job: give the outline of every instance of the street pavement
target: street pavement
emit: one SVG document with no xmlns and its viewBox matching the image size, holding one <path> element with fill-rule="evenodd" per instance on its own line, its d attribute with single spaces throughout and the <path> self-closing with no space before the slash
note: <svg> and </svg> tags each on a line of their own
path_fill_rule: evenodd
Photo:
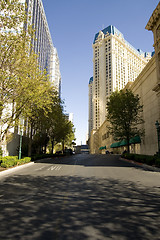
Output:
<svg viewBox="0 0 160 240">
<path fill-rule="evenodd" d="M 156 171 L 152 171 L 140 166 L 135 165 L 120 159 L 119 155 L 96 155 L 80 154 L 71 156 L 40 160 L 31 165 L 25 167 L 11 172 L 6 175 L 0 175 L 0 239 L 5 240 L 97 240 L 109 239 L 122 240 L 131 240 L 135 239 L 150 240 L 156 240 L 160 239 L 160 172 Z"/>
</svg>

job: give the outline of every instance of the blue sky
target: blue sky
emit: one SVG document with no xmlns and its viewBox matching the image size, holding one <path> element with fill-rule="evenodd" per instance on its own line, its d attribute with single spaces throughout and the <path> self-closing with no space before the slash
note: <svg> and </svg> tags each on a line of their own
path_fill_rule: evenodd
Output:
<svg viewBox="0 0 160 240">
<path fill-rule="evenodd" d="M 136 48 L 140 48 L 144 51 L 153 51 L 153 33 L 145 29 L 145 27 L 153 11 L 156 7 L 159 1 L 159 0 L 102 0 L 42 0 L 51 34 L 54 45 L 57 49 L 60 61 L 60 69 L 62 77 L 62 97 L 65 101 L 65 109 L 67 113 L 74 113 L 74 125 L 76 129 L 76 144 L 85 144 L 88 130 L 88 83 L 90 78 L 93 74 L 93 65 L 92 58 L 93 60 L 92 44 L 96 33 L 110 25 L 114 25 L 123 34 L 125 39 Z"/>
</svg>

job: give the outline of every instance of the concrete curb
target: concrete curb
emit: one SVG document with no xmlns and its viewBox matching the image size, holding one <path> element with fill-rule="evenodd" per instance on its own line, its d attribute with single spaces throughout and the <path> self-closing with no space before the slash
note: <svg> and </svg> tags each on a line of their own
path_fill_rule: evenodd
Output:
<svg viewBox="0 0 160 240">
<path fill-rule="evenodd" d="M 3 176 L 7 175 L 20 169 L 24 169 L 22 168 L 28 167 L 34 164 L 34 162 L 29 162 L 31 163 L 28 163 L 18 166 L 8 169 L 4 170 L 0 172 L 0 177 Z"/>
<path fill-rule="evenodd" d="M 138 166 L 144 167 L 143 168 L 151 171 L 160 172 L 160 168 L 156 167 L 141 163 L 137 162 L 133 160 L 129 160 L 124 158 L 120 158 L 120 160 L 128 162 Z"/>
</svg>

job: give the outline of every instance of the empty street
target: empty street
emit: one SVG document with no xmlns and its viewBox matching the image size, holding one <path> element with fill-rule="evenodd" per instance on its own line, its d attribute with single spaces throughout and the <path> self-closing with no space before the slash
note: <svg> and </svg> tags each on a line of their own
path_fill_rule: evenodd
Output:
<svg viewBox="0 0 160 240">
<path fill-rule="evenodd" d="M 72 240 L 85 239 L 92 240 L 113 239 L 117 240 L 148 239 L 160 239 L 159 229 L 160 217 L 160 173 L 157 171 L 152 171 L 139 166 L 134 165 L 120 159 L 119 155 L 96 155 L 81 154 L 51 159 L 40 160 L 31 165 L 24 168 L 20 168 L 7 175 L 0 175 L 0 239 L 5 240 L 28 240 L 32 239 L 37 240 L 56 240 L 61 239 Z"/>
</svg>

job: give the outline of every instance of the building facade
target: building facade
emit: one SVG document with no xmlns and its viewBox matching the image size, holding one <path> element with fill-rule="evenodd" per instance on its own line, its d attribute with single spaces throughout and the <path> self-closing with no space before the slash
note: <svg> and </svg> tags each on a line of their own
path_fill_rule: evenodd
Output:
<svg viewBox="0 0 160 240">
<path fill-rule="evenodd" d="M 67 118 L 67 120 L 71 122 L 72 124 L 74 120 L 74 114 L 72 113 L 68 113 L 66 114 L 65 114 Z"/>
<path fill-rule="evenodd" d="M 88 84 L 89 90 L 89 113 L 88 128 L 88 138 L 90 138 L 92 129 L 93 129 L 93 100 L 92 102 L 93 96 L 93 77 L 91 77 L 89 81 L 89 86 Z"/>
<path fill-rule="evenodd" d="M 93 129 L 98 129 L 102 125 L 106 118 L 106 106 L 108 99 L 113 91 L 123 89 L 128 82 L 131 81 L 133 82 L 145 66 L 151 57 L 152 57 L 153 53 L 145 53 L 140 50 L 137 50 L 127 42 L 124 38 L 123 34 L 117 29 L 111 25 L 96 34 L 94 39 L 93 46 Z"/>
<path fill-rule="evenodd" d="M 52 40 L 49 28 L 44 9 L 42 0 L 21 0 L 26 3 L 26 13 L 28 17 L 28 24 L 31 25 L 35 32 L 35 36 L 33 37 L 31 45 L 34 51 L 38 56 L 39 65 L 41 70 L 47 69 L 46 70 L 50 77 L 50 80 L 56 88 L 56 89 L 60 94 L 61 84 L 61 80 L 60 67 L 58 55 L 57 50 L 54 46 Z"/>
<path fill-rule="evenodd" d="M 153 13 L 146 26 L 146 29 L 153 32 L 154 40 L 154 45 L 153 45 L 155 49 L 156 66 L 157 72 L 157 81 L 154 87 L 153 91 L 155 91 L 159 97 L 160 91 L 160 1 Z M 159 117 L 160 119 L 160 116 Z"/>
<path fill-rule="evenodd" d="M 59 94 L 60 97 L 61 95 L 61 78 L 60 67 L 60 63 L 57 51 L 57 50 L 54 46 L 53 57 L 51 59 L 51 81 L 54 85 Z"/>
<path fill-rule="evenodd" d="M 156 93 L 153 89 L 156 83 L 157 79 L 156 65 L 155 56 L 152 57 L 152 58 L 144 68 L 137 78 L 136 78 L 134 82 L 129 82 L 124 88 L 130 89 L 135 95 L 139 95 L 141 103 L 143 106 L 143 115 L 144 123 L 139 127 L 144 129 L 145 133 L 143 137 L 139 140 L 130 145 L 130 152 L 139 154 L 154 155 L 157 151 L 157 140 L 155 123 L 159 118 L 160 111 L 159 106 L 159 99 Z M 119 144 L 115 142 L 111 134 L 110 135 L 108 130 L 109 124 L 106 119 L 103 124 L 95 132 L 93 129 L 91 137 L 90 146 L 91 153 L 105 153 L 105 149 L 109 151 L 115 153 L 121 154 L 125 150 L 127 150 L 127 146 L 124 144 Z"/>
<path fill-rule="evenodd" d="M 154 39 L 154 45 L 155 53 L 154 55 L 147 64 L 135 80 L 134 82 L 129 82 L 125 87 L 131 89 L 134 94 L 138 94 L 140 98 L 141 103 L 143 106 L 143 116 L 144 122 L 142 127 L 143 127 L 145 131 L 145 135 L 133 143 L 130 144 L 130 151 L 133 153 L 144 154 L 149 155 L 153 155 L 157 153 L 160 145 L 160 140 L 157 135 L 158 131 L 156 127 L 155 123 L 160 122 L 160 1 L 147 24 L 145 29 L 153 31 Z M 112 151 L 115 153 L 122 153 L 126 149 L 126 145 L 120 145 L 113 144 L 114 142 L 113 138 L 108 132 L 108 124 L 110 124 L 106 121 L 101 125 L 99 129 L 95 130 L 92 130 L 90 141 L 90 149 L 91 153 L 105 153 L 105 151 L 100 149 L 105 146 L 107 150 Z M 159 135 L 160 133 L 160 126 L 159 128 Z"/>
<path fill-rule="evenodd" d="M 60 96 L 61 86 L 61 82 L 60 65 L 57 51 L 53 44 L 50 32 L 45 13 L 42 0 L 19 0 L 23 5 L 24 3 L 27 19 L 27 25 L 25 22 L 24 27 L 27 33 L 27 31 L 28 25 L 32 26 L 35 35 L 32 39 L 31 43 L 31 47 L 32 47 L 34 52 L 38 55 L 38 59 L 39 67 L 43 72 L 44 68 L 46 70 L 51 82 L 53 83 L 53 85 L 59 94 Z M 5 140 L 3 141 L 2 146 L 3 154 L 4 156 L 9 155 L 16 155 L 17 153 L 16 149 L 19 144 L 20 132 L 20 128 L 16 129 L 12 128 L 9 133 L 13 134 L 13 138 L 10 142 Z M 6 107 L 5 112 L 6 110 L 8 115 L 12 113 L 12 106 L 11 104 Z M 23 124 L 24 126 L 24 122 L 23 120 Z M 6 127 L 5 125 L 4 128 Z M 24 140 L 24 135 L 23 138 Z"/>
</svg>

